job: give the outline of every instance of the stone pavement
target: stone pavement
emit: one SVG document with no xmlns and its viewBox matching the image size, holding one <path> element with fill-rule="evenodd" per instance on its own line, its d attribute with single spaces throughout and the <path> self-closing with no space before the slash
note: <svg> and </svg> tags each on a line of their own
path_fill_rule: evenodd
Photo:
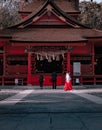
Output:
<svg viewBox="0 0 102 130">
<path fill-rule="evenodd" d="M 10 85 L 12 86 L 8 85 L 10 86 L 4 85 L 6 86 L 0 86 L 0 89 L 10 89 L 8 90 L 13 89 L 18 90 L 31 89 L 40 89 L 40 86 L 34 86 L 30 85 L 26 86 L 25 85 L 21 85 L 15 86 L 17 85 Z M 102 85 L 75 85 L 74 84 L 73 89 L 82 89 L 80 90 L 85 89 L 91 89 L 98 88 L 102 88 Z M 52 86 L 45 86 L 42 88 L 47 89 L 52 89 Z M 57 86 L 57 89 L 63 89 L 63 86 Z"/>
<path fill-rule="evenodd" d="M 22 90 L 19 85 L 19 87 L 14 87 L 14 89 L 13 89 L 9 87 L 8 89 L 2 88 L 0 92 L 0 97 L 3 97 L 0 102 L 0 130 L 97 130 L 102 130 L 102 90 L 101 86 L 96 88 L 91 86 L 91 88 L 85 89 L 85 87 L 80 86 L 82 87 L 75 86 L 74 90 L 72 91 L 64 91 L 61 86 L 61 88 L 54 90 L 48 88 L 41 90 L 36 87 L 35 86 L 35 90 L 33 85 L 30 89 L 26 86 Z M 7 96 L 5 96 L 6 94 L 7 92 Z"/>
</svg>

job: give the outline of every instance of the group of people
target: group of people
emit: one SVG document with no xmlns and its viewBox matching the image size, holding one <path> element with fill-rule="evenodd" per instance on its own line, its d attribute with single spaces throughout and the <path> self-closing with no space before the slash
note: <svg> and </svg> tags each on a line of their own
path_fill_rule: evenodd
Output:
<svg viewBox="0 0 102 130">
<path fill-rule="evenodd" d="M 72 85 L 71 80 L 70 73 L 67 72 L 65 78 L 65 84 L 63 89 L 66 91 L 68 90 L 72 90 Z M 56 89 L 57 75 L 56 71 L 55 73 L 54 71 L 52 74 L 51 82 L 52 80 L 52 89 Z M 43 85 L 44 79 L 43 75 L 41 75 L 40 74 L 39 79 L 40 88 L 43 89 Z"/>
<path fill-rule="evenodd" d="M 55 89 L 56 89 L 56 84 L 57 78 L 57 74 L 58 73 L 54 72 L 53 71 L 51 80 L 52 82 L 52 88 Z M 40 88 L 43 89 L 43 85 L 44 79 L 43 75 L 41 75 L 40 74 L 39 79 Z"/>
</svg>

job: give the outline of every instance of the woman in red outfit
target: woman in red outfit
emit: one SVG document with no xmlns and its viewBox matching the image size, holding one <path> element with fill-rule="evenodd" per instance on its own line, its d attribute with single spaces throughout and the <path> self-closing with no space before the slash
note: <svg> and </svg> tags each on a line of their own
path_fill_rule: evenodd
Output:
<svg viewBox="0 0 102 130">
<path fill-rule="evenodd" d="M 72 90 L 72 87 L 71 78 L 69 74 L 70 73 L 66 73 L 65 79 L 66 79 L 65 83 L 64 88 L 65 91 L 70 90 Z"/>
</svg>

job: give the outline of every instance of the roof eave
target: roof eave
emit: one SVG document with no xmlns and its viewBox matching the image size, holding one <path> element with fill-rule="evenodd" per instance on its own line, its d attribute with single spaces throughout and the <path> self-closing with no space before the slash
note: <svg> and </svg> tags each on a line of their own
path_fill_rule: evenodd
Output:
<svg viewBox="0 0 102 130">
<path fill-rule="evenodd" d="M 9 39 L 13 38 L 11 37 L 13 36 L 1 35 L 0 38 Z"/>
<path fill-rule="evenodd" d="M 23 14 L 29 14 L 33 12 L 31 11 L 18 11 L 18 13 Z"/>
<path fill-rule="evenodd" d="M 22 40 L 10 39 L 10 42 L 14 42 L 17 43 L 15 42 L 19 43 L 17 42 L 26 43 L 80 43 L 84 42 L 84 43 L 89 41 L 87 39 L 83 40 L 78 40 L 70 41 L 72 40 L 66 41 L 62 40 L 64 41 L 53 41 L 45 40 L 47 41 L 42 41 L 28 40 L 23 40 L 25 41 Z"/>
</svg>

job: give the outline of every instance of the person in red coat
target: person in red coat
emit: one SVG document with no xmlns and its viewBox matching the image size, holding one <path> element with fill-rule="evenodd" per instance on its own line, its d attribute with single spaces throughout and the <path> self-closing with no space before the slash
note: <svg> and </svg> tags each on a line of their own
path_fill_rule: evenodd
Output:
<svg viewBox="0 0 102 130">
<path fill-rule="evenodd" d="M 72 87 L 71 78 L 68 72 L 67 71 L 65 78 L 65 82 L 64 89 L 65 91 L 70 90 L 72 90 Z"/>
</svg>

